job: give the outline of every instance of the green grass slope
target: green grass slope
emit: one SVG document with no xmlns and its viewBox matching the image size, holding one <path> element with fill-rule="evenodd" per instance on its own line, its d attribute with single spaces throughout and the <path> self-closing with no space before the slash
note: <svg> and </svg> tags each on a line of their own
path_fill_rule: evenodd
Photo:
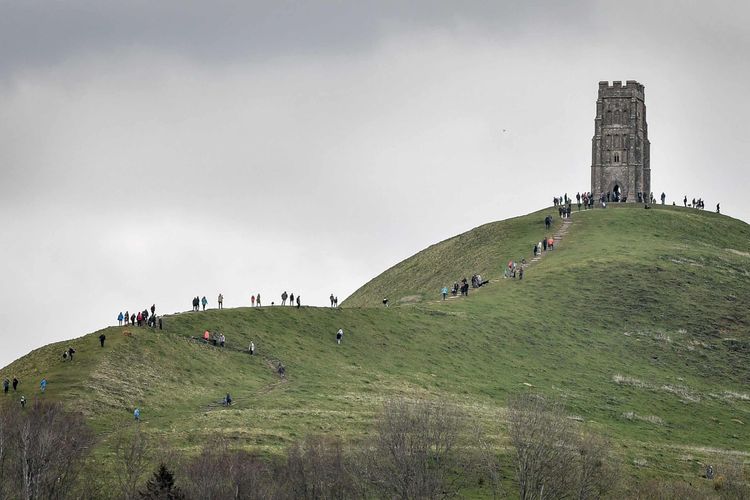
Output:
<svg viewBox="0 0 750 500">
<path fill-rule="evenodd" d="M 263 307 L 187 313 L 165 317 L 165 330 L 109 327 L 106 346 L 100 349 L 96 333 L 36 350 L 0 371 L 0 376 L 18 376 L 25 396 L 59 399 L 85 412 L 103 442 L 98 452 L 106 456 L 112 433 L 131 420 L 134 405 L 142 408 L 144 430 L 188 451 L 220 433 L 241 446 L 277 454 L 291 441 L 308 434 L 335 434 L 355 442 L 367 436 L 373 418 L 385 398 L 396 396 L 441 398 L 463 406 L 485 424 L 499 450 L 507 450 L 503 408 L 509 394 L 531 390 L 557 397 L 585 426 L 610 437 L 633 475 L 695 478 L 701 461 L 721 452 L 745 458 L 750 445 L 750 226 L 731 217 L 679 208 L 621 207 L 576 213 L 560 246 L 529 268 L 524 281 L 499 279 L 463 298 L 438 301 L 440 287 L 475 271 L 494 280 L 510 258 L 531 260 L 531 246 L 544 235 L 543 216 L 551 210 L 483 226 L 429 248 L 389 270 L 360 289 L 340 309 Z M 191 341 L 205 329 L 218 330 L 228 336 L 229 348 L 216 348 Z M 354 306 L 377 305 L 386 294 L 396 304 L 401 297 L 419 296 L 420 302 L 390 308 Z M 75 361 L 63 363 L 59 354 L 70 344 L 78 350 Z M 229 409 L 216 404 L 228 390 L 237 403 Z M 287 366 L 287 379 L 280 380 L 273 368 L 279 359 Z M 345 330 L 344 344 L 337 346 L 333 338 L 338 327 Z M 42 375 L 50 381 L 43 397 L 37 387 Z M 259 354 L 252 358 L 244 351 L 253 339 Z"/>
</svg>

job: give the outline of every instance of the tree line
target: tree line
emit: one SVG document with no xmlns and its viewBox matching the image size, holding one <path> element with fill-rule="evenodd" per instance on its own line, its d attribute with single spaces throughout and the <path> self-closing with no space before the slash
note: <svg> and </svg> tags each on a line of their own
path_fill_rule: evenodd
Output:
<svg viewBox="0 0 750 500">
<path fill-rule="evenodd" d="M 706 490 L 681 482 L 650 481 L 643 484 L 628 483 L 622 467 L 607 440 L 584 429 L 568 416 L 560 404 L 538 395 L 522 394 L 508 399 L 507 430 L 514 453 L 510 464 L 502 462 L 492 438 L 466 410 L 447 402 L 401 399 L 387 400 L 375 421 L 370 437 L 358 443 L 344 443 L 339 437 L 309 436 L 290 445 L 283 457 L 272 458 L 232 447 L 225 438 L 207 443 L 197 455 L 184 455 L 156 443 L 135 423 L 112 436 L 108 469 L 90 455 L 95 440 L 82 415 L 65 411 L 61 404 L 36 401 L 21 412 L 11 408 L 0 409 L 0 498 L 41 499 L 92 498 L 153 499 L 355 499 L 359 498 L 434 499 L 464 496 L 467 491 L 494 498 L 518 497 L 523 500 L 621 498 L 706 498 Z M 711 484 L 717 498 L 750 498 L 750 493 L 741 462 L 717 466 L 716 476 Z"/>
</svg>

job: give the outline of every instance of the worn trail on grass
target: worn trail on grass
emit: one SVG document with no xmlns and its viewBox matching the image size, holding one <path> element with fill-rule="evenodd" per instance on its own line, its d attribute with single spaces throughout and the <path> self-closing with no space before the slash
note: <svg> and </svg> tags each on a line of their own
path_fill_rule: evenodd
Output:
<svg viewBox="0 0 750 500">
<path fill-rule="evenodd" d="M 562 223 L 553 234 L 554 244 L 554 248 L 558 248 L 560 244 L 563 240 L 572 224 L 572 219 L 568 218 L 562 219 Z M 546 251 L 540 251 L 538 254 L 525 264 L 521 264 L 524 270 L 531 268 L 542 260 L 549 252 L 553 252 L 555 250 L 548 250 Z M 490 278 L 490 282 L 494 281 L 498 281 L 502 279 L 508 279 L 504 276 L 498 276 L 500 277 Z M 462 297 L 459 295 L 449 295 L 447 300 L 452 300 Z M 474 294 L 480 292 L 482 289 L 481 287 L 472 289 Z M 430 302 L 436 303 L 443 301 L 439 299 Z"/>
</svg>

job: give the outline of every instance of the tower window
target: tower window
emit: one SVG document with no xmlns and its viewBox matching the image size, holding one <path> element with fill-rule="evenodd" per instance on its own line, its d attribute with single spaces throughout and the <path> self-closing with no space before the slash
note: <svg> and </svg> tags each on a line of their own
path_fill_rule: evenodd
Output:
<svg viewBox="0 0 750 500">
<path fill-rule="evenodd" d="M 615 152 L 613 155 L 613 162 L 615 163 L 619 163 L 620 161 L 620 154 L 619 152 Z"/>
</svg>

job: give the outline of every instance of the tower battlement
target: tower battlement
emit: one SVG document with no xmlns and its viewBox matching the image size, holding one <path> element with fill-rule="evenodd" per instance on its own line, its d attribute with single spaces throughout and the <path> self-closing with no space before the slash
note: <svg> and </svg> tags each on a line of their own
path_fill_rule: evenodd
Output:
<svg viewBox="0 0 750 500">
<path fill-rule="evenodd" d="M 613 81 L 611 84 L 607 81 L 599 81 L 599 97 L 607 96 L 630 97 L 636 97 L 644 100 L 644 86 L 635 80 L 627 80 L 624 85 L 622 81 Z"/>
<path fill-rule="evenodd" d="M 598 85 L 598 96 L 596 104 L 595 131 L 592 141 L 591 192 L 597 197 L 603 195 L 610 201 L 638 202 L 647 199 L 650 194 L 650 145 L 647 133 L 645 98 L 644 86 L 635 80 L 627 80 L 624 85 L 622 81 L 600 81 Z"/>
</svg>

